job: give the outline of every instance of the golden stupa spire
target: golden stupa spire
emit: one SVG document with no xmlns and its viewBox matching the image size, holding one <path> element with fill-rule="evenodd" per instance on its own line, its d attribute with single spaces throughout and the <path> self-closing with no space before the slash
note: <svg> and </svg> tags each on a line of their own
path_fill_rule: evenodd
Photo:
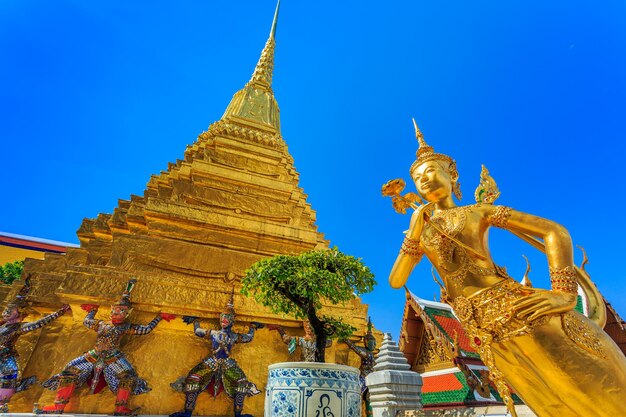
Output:
<svg viewBox="0 0 626 417">
<path fill-rule="evenodd" d="M 271 89 L 274 61 L 275 37 L 276 28 L 280 5 L 280 0 L 278 0 L 269 36 L 252 76 L 250 82 L 262 88 Z"/>
<path fill-rule="evenodd" d="M 249 82 L 239 91 L 235 94 L 222 119 L 249 127 L 253 127 L 268 131 L 268 133 L 280 135 L 280 129 L 279 110 L 271 88 L 274 64 L 275 36 L 280 5 L 280 0 L 278 0 L 269 36 Z"/>
</svg>

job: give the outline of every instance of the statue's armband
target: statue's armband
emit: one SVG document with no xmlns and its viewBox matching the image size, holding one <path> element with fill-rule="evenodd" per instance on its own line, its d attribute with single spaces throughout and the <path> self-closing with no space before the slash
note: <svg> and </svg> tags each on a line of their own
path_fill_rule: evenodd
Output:
<svg viewBox="0 0 626 417">
<path fill-rule="evenodd" d="M 505 206 L 496 206 L 494 211 L 488 215 L 486 219 L 488 224 L 495 227 L 502 228 L 507 228 L 508 221 L 511 215 L 512 208 Z"/>
<path fill-rule="evenodd" d="M 574 294 L 577 294 L 578 288 L 578 284 L 576 278 L 576 272 L 573 266 L 568 266 L 563 268 L 555 268 L 551 267 L 549 268 L 551 284 L 553 290 L 558 291 Z"/>
</svg>

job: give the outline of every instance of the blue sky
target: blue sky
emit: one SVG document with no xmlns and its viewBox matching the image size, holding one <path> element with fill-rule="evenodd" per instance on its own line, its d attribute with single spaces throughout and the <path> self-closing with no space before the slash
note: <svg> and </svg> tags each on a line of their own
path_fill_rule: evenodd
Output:
<svg viewBox="0 0 626 417">
<path fill-rule="evenodd" d="M 626 246 L 623 125 L 626 106 L 626 4 L 621 1 L 590 2 L 488 1 L 306 1 L 283 0 L 278 27 L 273 89 L 281 109 L 282 132 L 300 174 L 301 183 L 318 215 L 318 227 L 339 249 L 364 259 L 380 282 L 373 293 L 365 296 L 376 327 L 398 335 L 405 295 L 388 287 L 387 276 L 410 218 L 396 214 L 379 189 L 389 178 L 406 178 L 417 149 L 410 117 L 415 117 L 431 146 L 457 159 L 465 204 L 472 203 L 482 164 L 487 166 L 503 191 L 499 203 L 558 221 L 569 229 L 576 243 L 586 248 L 591 261 L 588 270 L 607 299 L 626 317 L 624 257 Z M 167 163 L 182 157 L 185 147 L 222 114 L 233 94 L 247 82 L 267 37 L 275 4 L 273 0 L 225 1 L 54 1 L 5 0 L 0 5 L 0 155 L 2 159 L 4 204 L 0 206 L 0 231 L 72 242 L 83 218 L 114 210 L 118 200 L 142 193 L 149 176 L 167 168 Z M 544 256 L 500 230 L 492 232 L 491 250 L 497 262 L 508 267 L 510 274 L 521 279 L 525 266 L 521 253 L 530 257 L 533 269 L 530 277 L 539 287 L 548 285 Z M 416 270 L 407 284 L 416 294 L 431 300 L 437 291 L 426 260 Z"/>
</svg>

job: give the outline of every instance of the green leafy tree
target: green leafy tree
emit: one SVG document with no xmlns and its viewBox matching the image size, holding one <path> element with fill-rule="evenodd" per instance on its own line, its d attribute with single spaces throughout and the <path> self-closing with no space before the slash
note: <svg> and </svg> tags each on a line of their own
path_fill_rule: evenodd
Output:
<svg viewBox="0 0 626 417">
<path fill-rule="evenodd" d="M 327 339 L 348 338 L 356 329 L 339 319 L 319 314 L 324 301 L 334 304 L 344 304 L 361 294 L 371 292 L 376 283 L 373 274 L 361 260 L 345 254 L 335 248 L 330 250 L 315 250 L 292 256 L 280 255 L 258 261 L 247 270 L 242 282 L 242 294 L 247 295 L 252 294 L 258 302 L 270 308 L 274 313 L 290 315 L 300 319 L 307 318 L 316 337 L 316 362 L 324 362 Z"/>
<path fill-rule="evenodd" d="M 14 262 L 9 262 L 4 265 L 0 265 L 0 281 L 5 284 L 10 284 L 14 281 L 19 279 L 23 271 L 24 261 L 16 261 Z"/>
</svg>

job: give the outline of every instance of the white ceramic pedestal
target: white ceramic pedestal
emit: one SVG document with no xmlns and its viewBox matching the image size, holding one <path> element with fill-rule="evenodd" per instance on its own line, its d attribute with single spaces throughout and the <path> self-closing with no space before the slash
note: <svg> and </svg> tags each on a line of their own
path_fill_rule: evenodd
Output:
<svg viewBox="0 0 626 417">
<path fill-rule="evenodd" d="M 359 383 L 359 369 L 343 365 L 321 363 L 299 362 L 287 362 L 274 364 L 269 366 L 268 381 L 266 388 L 265 409 L 265 417 L 361 417 L 361 397 Z"/>
</svg>

